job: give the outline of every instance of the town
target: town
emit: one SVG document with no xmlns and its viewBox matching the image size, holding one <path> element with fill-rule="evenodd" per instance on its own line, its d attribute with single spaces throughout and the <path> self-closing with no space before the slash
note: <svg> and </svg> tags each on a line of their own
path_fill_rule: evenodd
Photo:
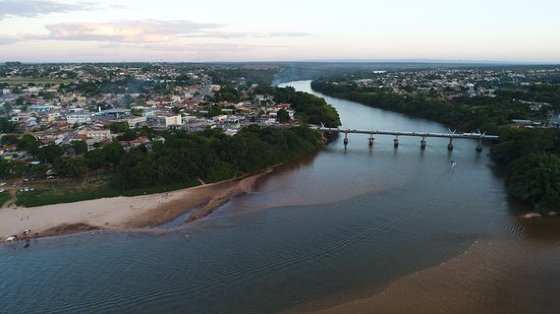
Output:
<svg viewBox="0 0 560 314">
<path fill-rule="evenodd" d="M 3 133 L 13 132 L 31 134 L 42 144 L 66 145 L 76 141 L 84 141 L 90 150 L 103 143 L 110 142 L 130 129 L 152 128 L 156 130 L 175 129 L 198 131 L 208 128 L 222 128 L 227 135 L 234 135 L 244 126 L 255 124 L 269 126 L 292 122 L 295 113 L 287 103 L 275 103 L 270 95 L 256 94 L 257 83 L 248 86 L 243 76 L 222 90 L 223 85 L 212 83 L 212 78 L 204 68 L 181 73 L 173 66 L 157 66 L 141 67 L 121 66 L 51 65 L 24 66 L 10 63 L 3 71 L 0 81 L 1 90 L 0 105 L 2 112 Z M 148 138 L 131 138 L 124 135 L 119 142 L 125 147 L 148 143 Z M 6 148 L 2 153 L 3 158 L 23 158 Z"/>
<path fill-rule="evenodd" d="M 0 178 L 5 181 L 0 188 L 0 203 L 9 206 L 14 204 L 26 206 L 83 200 L 106 196 L 164 191 L 228 179 L 265 168 L 304 155 L 320 146 L 319 133 L 300 129 L 308 123 L 325 123 L 332 128 L 340 125 L 338 113 L 322 99 L 287 88 L 272 87 L 272 77 L 279 67 L 262 65 L 111 64 L 25 64 L 10 62 L 0 66 L 0 127 L 2 134 L 0 141 Z M 185 165 L 191 167 L 178 172 Z"/>
<path fill-rule="evenodd" d="M 460 67 L 454 68 L 448 66 L 444 68 L 435 68 L 418 70 L 376 71 L 354 73 L 333 80 L 332 84 L 340 86 L 352 86 L 362 90 L 381 91 L 404 97 L 423 97 L 432 99 L 436 101 L 445 102 L 482 100 L 487 103 L 494 103 L 506 100 L 511 107 L 522 108 L 517 116 L 513 116 L 511 120 L 513 126 L 530 128 L 537 127 L 560 127 L 560 90 L 550 85 L 560 83 L 560 70 L 559 66 L 479 67 Z"/>
</svg>

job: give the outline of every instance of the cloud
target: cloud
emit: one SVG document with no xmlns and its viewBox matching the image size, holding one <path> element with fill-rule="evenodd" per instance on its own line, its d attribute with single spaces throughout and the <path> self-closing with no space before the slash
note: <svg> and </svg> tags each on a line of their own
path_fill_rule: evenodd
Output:
<svg viewBox="0 0 560 314">
<path fill-rule="evenodd" d="M 46 25 L 48 34 L 44 35 L 39 35 L 25 36 L 26 39 L 39 40 L 91 41 L 121 43 L 142 43 L 163 42 L 191 35 L 200 34 L 223 26 L 219 24 L 209 23 L 199 23 L 183 20 L 168 21 L 148 20 L 137 20 L 135 21 L 87 23 L 66 23 Z"/>
<path fill-rule="evenodd" d="M 302 37 L 311 36 L 311 34 L 302 32 L 271 32 L 267 33 L 247 32 L 203 32 L 205 33 L 190 34 L 180 37 L 197 38 L 221 38 L 225 39 L 246 38 L 263 38 L 294 37 Z"/>
<path fill-rule="evenodd" d="M 7 45 L 15 43 L 18 41 L 18 38 L 10 36 L 0 36 L 0 46 L 3 45 Z"/>
<path fill-rule="evenodd" d="M 90 41 L 108 43 L 127 43 L 131 44 L 152 43 L 162 43 L 184 39 L 203 38 L 231 39 L 240 38 L 262 38 L 295 37 L 309 36 L 311 34 L 295 32 L 272 32 L 268 33 L 246 32 L 225 32 L 220 30 L 225 25 L 213 23 L 200 23 L 184 20 L 163 21 L 159 20 L 131 20 L 133 21 L 78 23 L 65 23 L 46 25 L 45 27 L 48 33 L 44 35 L 28 35 L 21 38 L 27 40 L 46 40 L 69 41 Z"/>
<path fill-rule="evenodd" d="M 49 0 L 0 0 L 0 20 L 1 20 L 7 17 L 33 17 L 53 13 L 60 13 L 85 10 L 94 8 L 94 4 L 87 2 L 72 3 Z"/>
</svg>

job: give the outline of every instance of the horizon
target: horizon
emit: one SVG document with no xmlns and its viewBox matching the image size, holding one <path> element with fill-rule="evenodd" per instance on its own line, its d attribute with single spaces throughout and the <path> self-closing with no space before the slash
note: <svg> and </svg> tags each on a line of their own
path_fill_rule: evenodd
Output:
<svg viewBox="0 0 560 314">
<path fill-rule="evenodd" d="M 146 0 L 102 0 L 95 2 L 76 0 L 0 0 L 0 62 L 16 60 L 27 63 L 187 62 L 198 63 L 233 62 L 358 62 L 393 62 L 403 60 L 438 62 L 552 64 L 560 64 L 560 41 L 555 30 L 560 28 L 560 23 L 554 14 L 560 10 L 560 4 L 554 1 L 542 0 L 533 2 L 497 0 L 492 3 L 476 0 L 467 5 L 457 1 L 430 0 L 419 3 L 410 0 L 394 3 L 384 0 L 367 1 L 350 0 L 342 4 L 326 4 L 316 1 L 300 2 L 293 0 L 267 5 L 255 0 L 243 0 L 232 3 L 225 1 L 186 4 L 177 0 L 162 0 L 156 3 Z"/>
<path fill-rule="evenodd" d="M 166 64 L 301 64 L 305 63 L 312 64 L 419 64 L 434 65 L 438 64 L 447 65 L 462 65 L 485 66 L 560 66 L 560 62 L 536 62 L 517 60 L 456 60 L 452 59 L 446 60 L 416 59 L 397 59 L 373 60 L 351 59 L 312 59 L 308 60 L 257 60 L 235 61 L 220 60 L 212 61 L 151 61 L 147 60 L 131 61 L 51 61 L 30 61 L 10 60 L 0 61 L 0 64 L 15 63 L 21 63 L 22 65 L 45 64 L 137 64 L 141 63 Z"/>
</svg>

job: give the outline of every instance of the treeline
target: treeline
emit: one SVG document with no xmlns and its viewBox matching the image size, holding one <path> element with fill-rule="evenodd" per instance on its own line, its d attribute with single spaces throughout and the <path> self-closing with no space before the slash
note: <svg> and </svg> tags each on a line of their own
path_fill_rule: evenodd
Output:
<svg viewBox="0 0 560 314">
<path fill-rule="evenodd" d="M 526 105 L 516 102 L 512 102 L 510 98 L 489 98 L 485 97 L 459 98 L 453 101 L 445 101 L 424 95 L 410 96 L 404 96 L 396 94 L 388 90 L 375 88 L 360 88 L 351 85 L 335 84 L 325 81 L 312 81 L 313 89 L 330 96 L 351 100 L 375 107 L 406 114 L 417 117 L 433 120 L 444 124 L 450 127 L 467 132 L 474 131 L 478 129 L 490 132 L 497 132 L 499 127 L 509 123 L 513 119 L 524 119 L 528 118 L 529 113 Z"/>
<path fill-rule="evenodd" d="M 18 150 L 26 151 L 42 163 L 35 165 L 17 161 L 0 160 L 0 177 L 28 176 L 44 176 L 48 169 L 54 169 L 59 176 L 64 177 L 82 178 L 88 175 L 108 175 L 111 188 L 124 193 L 129 191 L 148 188 L 169 186 L 171 187 L 196 185 L 201 181 L 208 183 L 227 179 L 260 170 L 273 165 L 299 158 L 319 149 L 322 144 L 322 137 L 317 131 L 304 127 L 297 127 L 284 129 L 267 127 L 249 126 L 233 136 L 226 136 L 221 129 L 209 130 L 197 133 L 188 133 L 184 131 L 168 131 L 153 137 L 152 145 L 135 147 L 127 151 L 116 141 L 88 152 L 86 143 L 78 141 L 66 146 L 49 145 L 39 146 L 35 138 L 29 134 L 19 138 L 5 135 L 2 139 L 3 144 L 17 145 Z"/>
<path fill-rule="evenodd" d="M 173 185 L 180 184 L 191 185 L 201 180 L 205 182 L 215 182 L 260 170 L 273 165 L 289 161 L 303 156 L 320 148 L 322 144 L 321 135 L 317 132 L 305 127 L 297 127 L 284 129 L 254 126 L 244 128 L 237 134 L 231 137 L 227 136 L 220 130 L 208 130 L 198 133 L 174 132 L 167 133 L 164 137 L 165 141 L 155 143 L 150 151 L 142 146 L 131 150 L 120 158 L 113 182 L 114 186 L 122 190 L 126 190 L 150 187 L 156 185 Z"/>
<path fill-rule="evenodd" d="M 492 158 L 506 170 L 506 184 L 509 194 L 516 199 L 523 201 L 533 206 L 535 210 L 545 213 L 549 211 L 556 211 L 560 209 L 560 129 L 524 129 L 502 128 L 499 133 L 501 137 L 500 143 L 492 147 Z"/>
<path fill-rule="evenodd" d="M 504 169 L 506 176 L 506 185 L 509 193 L 513 198 L 526 202 L 542 213 L 560 210 L 560 131 L 556 129 L 516 129 L 508 126 L 512 119 L 528 119 L 531 114 L 526 105 L 511 100 L 512 92 L 499 93 L 497 98 L 476 97 L 472 98 L 460 98 L 449 102 L 427 96 L 401 96 L 382 89 L 366 89 L 351 85 L 335 84 L 325 81 L 313 81 L 312 88 L 330 96 L 351 100 L 375 107 L 436 121 L 456 129 L 468 132 L 479 129 L 497 134 L 501 137 L 500 143 L 492 147 L 491 154 L 497 165 Z M 530 91 L 530 99 L 549 100 L 553 99 L 558 87 L 540 87 Z M 527 93 L 513 93 L 518 96 L 527 97 Z M 543 91 L 544 95 L 540 96 L 538 91 Z"/>
<path fill-rule="evenodd" d="M 335 108 L 328 104 L 324 99 L 305 92 L 299 92 L 291 87 L 282 88 L 278 87 L 259 87 L 256 91 L 257 94 L 265 94 L 272 95 L 276 103 L 288 103 L 292 105 L 292 109 L 296 111 L 296 116 L 301 122 L 319 125 L 323 123 L 328 127 L 337 127 L 341 125 L 340 118 Z"/>
</svg>

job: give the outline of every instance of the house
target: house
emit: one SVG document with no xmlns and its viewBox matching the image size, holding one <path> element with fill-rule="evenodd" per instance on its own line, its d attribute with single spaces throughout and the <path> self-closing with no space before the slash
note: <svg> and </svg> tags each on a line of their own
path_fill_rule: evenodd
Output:
<svg viewBox="0 0 560 314">
<path fill-rule="evenodd" d="M 79 137 L 89 139 L 99 140 L 100 141 L 109 140 L 112 138 L 111 131 L 108 129 L 101 129 L 85 128 L 78 131 L 78 133 Z"/>
<path fill-rule="evenodd" d="M 146 137 L 139 137 L 135 139 L 130 141 L 119 141 L 119 142 L 123 148 L 127 151 L 128 151 L 132 148 L 144 145 L 147 147 L 151 146 L 151 141 Z"/>
<path fill-rule="evenodd" d="M 83 124 L 91 122 L 92 120 L 91 114 L 87 113 L 73 113 L 68 115 L 67 114 L 66 119 L 68 124 Z"/>
<path fill-rule="evenodd" d="M 147 122 L 147 118 L 144 116 L 140 117 L 133 117 L 126 119 L 126 121 L 128 124 L 130 128 L 135 128 L 139 125 Z"/>
<path fill-rule="evenodd" d="M 178 127 L 182 126 L 182 116 L 180 115 L 169 115 L 162 114 L 151 117 L 149 117 L 149 122 L 150 122 L 156 127 L 165 128 L 169 128 Z"/>
</svg>

